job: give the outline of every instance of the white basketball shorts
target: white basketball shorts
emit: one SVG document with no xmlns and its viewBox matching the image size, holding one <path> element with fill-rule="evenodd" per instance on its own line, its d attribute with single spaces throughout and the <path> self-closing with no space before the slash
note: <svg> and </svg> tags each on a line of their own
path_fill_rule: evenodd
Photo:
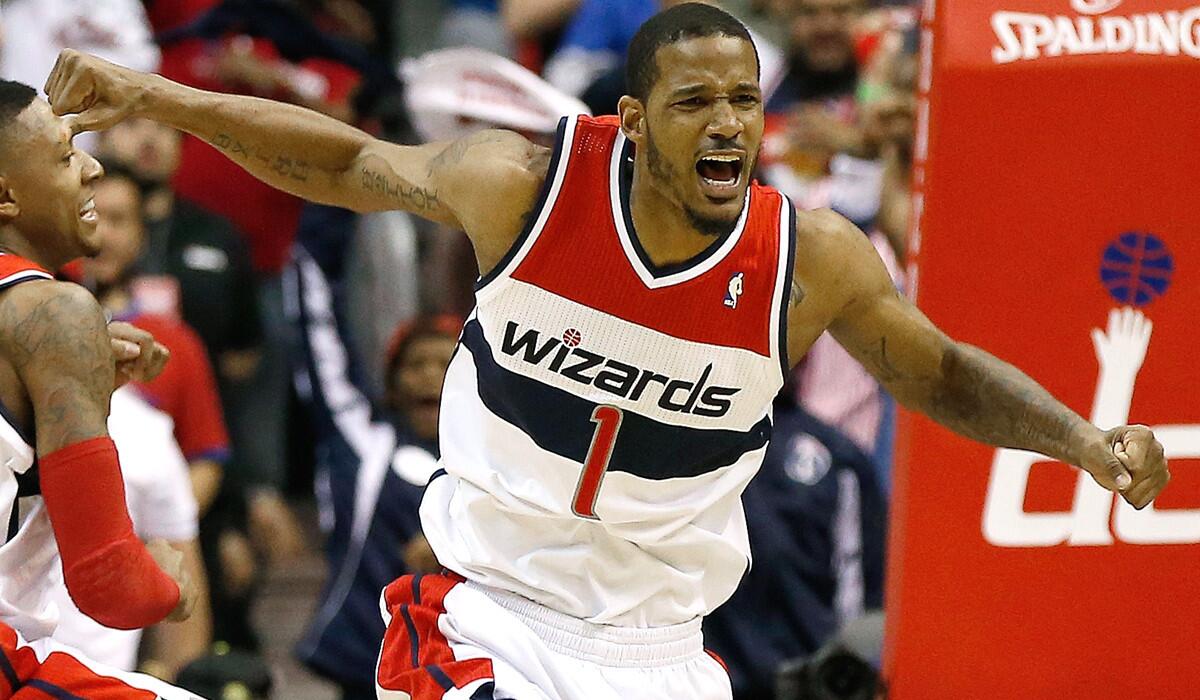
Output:
<svg viewBox="0 0 1200 700">
<path fill-rule="evenodd" d="M 375 678 L 379 700 L 730 700 L 731 684 L 722 663 L 703 648 L 699 619 L 671 627 L 640 629 L 593 624 L 552 610 L 517 595 L 468 582 L 455 574 L 403 576 L 385 589 L 380 603 L 387 627 Z"/>
</svg>

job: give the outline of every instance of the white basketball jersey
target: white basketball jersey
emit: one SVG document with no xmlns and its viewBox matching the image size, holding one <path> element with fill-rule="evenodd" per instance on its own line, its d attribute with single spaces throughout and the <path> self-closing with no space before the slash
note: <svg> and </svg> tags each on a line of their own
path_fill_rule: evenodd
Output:
<svg viewBox="0 0 1200 700">
<path fill-rule="evenodd" d="M 479 583 L 515 592 L 556 610 L 594 622 L 637 627 L 674 625 L 708 613 L 732 594 L 749 563 L 749 549 L 740 494 L 761 463 L 769 436 L 771 406 L 787 372 L 785 307 L 794 253 L 793 216 L 788 202 L 774 190 L 753 184 L 737 225 L 689 262 L 656 268 L 640 246 L 628 209 L 633 153 L 613 118 L 564 119 L 540 206 L 504 260 L 479 283 L 476 303 L 448 371 L 442 401 L 440 432 L 443 474 L 430 482 L 421 512 L 425 533 L 443 565 Z"/>
</svg>

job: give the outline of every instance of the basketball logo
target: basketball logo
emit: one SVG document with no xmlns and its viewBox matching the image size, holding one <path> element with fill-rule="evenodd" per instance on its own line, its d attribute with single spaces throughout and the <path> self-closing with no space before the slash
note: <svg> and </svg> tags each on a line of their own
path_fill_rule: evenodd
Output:
<svg viewBox="0 0 1200 700">
<path fill-rule="evenodd" d="M 562 341 L 565 346 L 573 348 L 579 345 L 582 339 L 581 333 L 577 330 L 573 328 L 569 328 L 562 334 Z"/>
<path fill-rule="evenodd" d="M 1170 283 L 1174 270 L 1173 257 L 1163 241 L 1155 236 L 1144 232 L 1126 232 L 1110 243 L 1103 252 L 1100 269 L 1100 280 L 1111 296 L 1120 303 L 1139 307 L 1147 304 L 1164 294 Z"/>
</svg>

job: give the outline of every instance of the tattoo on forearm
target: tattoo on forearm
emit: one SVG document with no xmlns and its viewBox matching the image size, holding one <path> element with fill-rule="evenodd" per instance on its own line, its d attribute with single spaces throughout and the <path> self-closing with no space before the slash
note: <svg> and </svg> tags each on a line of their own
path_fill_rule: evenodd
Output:
<svg viewBox="0 0 1200 700">
<path fill-rule="evenodd" d="M 1019 370 L 976 348 L 959 345 L 947 351 L 943 357 L 941 379 L 924 408 L 929 415 L 951 428 L 974 439 L 994 445 L 1032 450 L 1061 459 L 1069 459 L 1073 448 L 1071 442 L 1083 421 L 1080 417 L 1058 401 L 1043 388 Z M 886 346 L 881 342 L 881 354 L 886 360 Z"/>
<path fill-rule="evenodd" d="M 876 363 L 879 379 L 885 382 L 892 382 L 903 378 L 902 374 L 894 365 L 889 358 L 887 352 L 887 337 L 881 337 L 879 344 L 879 350 Z"/>
<path fill-rule="evenodd" d="M 221 132 L 214 136 L 211 140 L 212 144 L 231 158 L 252 164 L 256 161 L 264 167 L 268 168 L 281 177 L 289 177 L 295 181 L 305 182 L 309 179 L 310 164 L 305 160 L 282 154 L 274 154 L 253 144 L 249 144 L 229 134 Z"/>
<path fill-rule="evenodd" d="M 388 175 L 370 167 L 362 167 L 361 172 L 361 185 L 364 190 L 386 196 L 405 210 L 415 212 L 429 212 L 437 210 L 440 206 L 437 191 L 413 185 L 408 185 L 399 180 L 394 174 Z"/>
</svg>

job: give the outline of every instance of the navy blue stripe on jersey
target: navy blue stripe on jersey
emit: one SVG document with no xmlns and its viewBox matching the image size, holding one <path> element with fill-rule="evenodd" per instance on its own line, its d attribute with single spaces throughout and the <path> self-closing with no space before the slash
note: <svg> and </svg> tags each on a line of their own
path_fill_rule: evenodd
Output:
<svg viewBox="0 0 1200 700">
<path fill-rule="evenodd" d="M 11 690 L 14 693 L 20 686 L 20 679 L 6 653 L 0 650 L 0 669 L 8 682 Z"/>
<path fill-rule="evenodd" d="M 427 482 L 426 486 L 431 483 L 438 478 L 447 474 L 446 469 L 442 468 L 437 468 L 431 475 Z"/>
<path fill-rule="evenodd" d="M 35 461 L 33 465 L 23 473 L 15 474 L 15 476 L 18 486 L 17 496 L 20 498 L 41 495 L 39 469 L 38 463 Z"/>
<path fill-rule="evenodd" d="M 76 695 L 59 686 L 53 684 L 41 679 L 32 679 L 25 684 L 28 687 L 36 688 L 47 695 L 58 700 L 86 700 L 86 698 Z"/>
<path fill-rule="evenodd" d="M 0 291 L 6 290 L 18 284 L 36 280 L 53 280 L 51 276 L 43 272 L 35 270 L 25 270 L 20 272 L 14 273 L 2 283 L 0 283 Z"/>
<path fill-rule="evenodd" d="M 788 217 L 787 232 L 788 247 L 784 280 L 779 290 L 780 296 L 779 330 L 778 334 L 779 350 L 779 356 L 781 363 L 782 375 L 786 381 L 790 373 L 790 365 L 788 354 L 787 320 L 792 287 L 794 282 L 794 273 L 797 239 L 797 225 L 795 208 L 787 197 L 782 197 L 783 203 L 788 209 Z"/>
<path fill-rule="evenodd" d="M 400 608 L 400 612 L 408 633 L 410 641 L 411 665 L 414 669 L 419 667 L 419 639 L 414 622 L 409 611 L 409 604 L 402 604 Z"/>
<path fill-rule="evenodd" d="M 478 688 L 471 696 L 469 700 L 495 700 L 495 686 L 494 682 L 488 682 Z"/>
<path fill-rule="evenodd" d="M 421 592 L 420 585 L 423 578 L 424 574 L 417 574 L 412 577 L 412 590 L 413 604 L 417 605 L 421 605 Z"/>
<path fill-rule="evenodd" d="M 564 140 L 568 119 L 575 119 L 575 116 L 561 118 L 557 127 L 555 143 L 547 172 L 535 205 L 531 210 L 520 233 L 499 262 L 476 281 L 474 291 L 479 291 L 496 278 L 512 261 L 527 239 L 546 204 L 559 168 L 564 162 L 563 154 L 572 147 L 572 144 L 564 144 Z"/>
<path fill-rule="evenodd" d="M 586 459 L 595 428 L 591 416 L 599 404 L 501 367 L 497 362 L 477 320 L 473 319 L 464 326 L 462 344 L 474 357 L 481 401 L 494 415 L 525 433 L 542 449 L 582 464 Z M 697 476 L 736 463 L 743 455 L 766 445 L 771 431 L 770 419 L 766 416 L 748 431 L 691 428 L 666 424 L 626 410 L 607 469 L 655 480 Z"/>
<path fill-rule="evenodd" d="M 6 534 L 5 542 L 11 541 L 16 536 L 19 531 L 20 525 L 20 510 L 19 503 L 14 503 L 10 511 L 10 516 Z"/>
<path fill-rule="evenodd" d="M 446 691 L 450 691 L 455 689 L 454 683 L 440 666 L 434 664 L 426 667 L 427 671 L 434 680 Z"/>
</svg>

